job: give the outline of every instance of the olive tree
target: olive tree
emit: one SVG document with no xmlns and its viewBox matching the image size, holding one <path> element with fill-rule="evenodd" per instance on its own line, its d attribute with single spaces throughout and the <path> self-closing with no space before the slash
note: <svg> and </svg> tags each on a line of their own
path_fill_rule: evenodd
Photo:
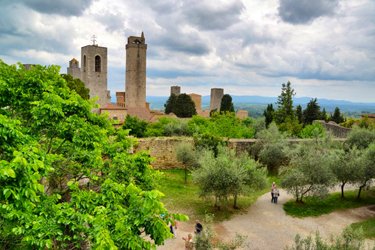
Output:
<svg viewBox="0 0 375 250">
<path fill-rule="evenodd" d="M 199 166 L 198 159 L 198 157 L 195 151 L 193 144 L 191 143 L 184 142 L 179 144 L 176 149 L 176 154 L 177 160 L 183 164 L 184 166 L 184 180 L 186 184 L 187 182 L 187 177 L 188 171 L 194 168 Z"/>
<path fill-rule="evenodd" d="M 347 183 L 354 183 L 358 180 L 360 172 L 359 170 L 361 163 L 362 152 L 356 148 L 353 148 L 348 151 L 340 150 L 336 150 L 331 153 L 333 158 L 331 162 L 331 167 L 332 171 L 336 178 L 340 182 L 341 190 L 341 198 L 344 198 L 344 188 Z"/>
<path fill-rule="evenodd" d="M 280 167 L 287 163 L 288 159 L 286 152 L 286 147 L 285 143 L 284 136 L 278 129 L 275 123 L 271 123 L 268 129 L 260 131 L 257 135 L 258 141 L 254 147 L 258 152 L 257 156 L 258 156 L 259 161 L 267 167 L 269 173 L 277 174 Z"/>
<path fill-rule="evenodd" d="M 373 143 L 366 149 L 359 161 L 360 162 L 359 167 L 358 174 L 355 176 L 358 176 L 357 180 L 359 185 L 359 189 L 358 193 L 357 198 L 360 199 L 361 192 L 369 183 L 374 177 L 375 179 L 375 143 Z"/>
<path fill-rule="evenodd" d="M 323 147 L 313 144 L 304 144 L 297 147 L 291 155 L 290 168 L 285 174 L 284 178 L 282 180 L 282 186 L 296 198 L 296 202 L 303 202 L 303 197 L 310 195 L 322 195 L 328 193 L 327 188 L 334 183 L 334 178 L 330 168 L 330 164 L 331 158 L 328 151 Z"/>
<path fill-rule="evenodd" d="M 227 201 L 229 196 L 234 196 L 234 202 L 233 206 L 237 208 L 237 199 L 238 195 L 243 194 L 245 190 L 259 189 L 265 186 L 265 172 L 259 167 L 255 161 L 246 156 L 240 155 L 235 155 L 234 151 L 226 147 L 219 147 L 217 157 L 212 151 L 208 150 L 203 151 L 202 155 L 199 161 L 201 167 L 193 171 L 193 180 L 200 188 L 201 196 L 207 197 L 214 196 L 215 200 L 215 207 L 220 208 L 222 203 Z"/>
</svg>

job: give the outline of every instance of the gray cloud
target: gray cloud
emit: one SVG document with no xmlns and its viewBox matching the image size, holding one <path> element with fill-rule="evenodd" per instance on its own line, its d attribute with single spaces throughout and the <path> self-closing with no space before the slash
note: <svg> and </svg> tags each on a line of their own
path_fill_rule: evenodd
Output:
<svg viewBox="0 0 375 250">
<path fill-rule="evenodd" d="M 52 0 L 48 1 L 42 0 L 21 0 L 17 1 L 9 0 L 5 0 L 5 4 L 15 3 L 24 5 L 38 12 L 49 14 L 56 14 L 66 16 L 78 16 L 82 14 L 85 9 L 89 7 L 94 0 Z"/>
<path fill-rule="evenodd" d="M 184 14 L 186 21 L 199 28 L 205 30 L 222 30 L 227 28 L 240 21 L 239 17 L 244 8 L 243 2 L 236 0 L 228 4 L 223 5 L 217 4 L 214 6 L 208 5 L 209 1 L 195 1 L 191 2 L 189 1 L 184 4 Z"/>
<path fill-rule="evenodd" d="M 194 55 L 202 55 L 207 54 L 210 52 L 210 48 L 208 44 L 204 43 L 202 40 L 189 37 L 190 36 L 180 36 L 176 37 L 167 37 L 160 40 L 160 45 L 162 45 L 169 50 L 172 50 L 189 54 Z"/>
<path fill-rule="evenodd" d="M 338 5 L 338 0 L 280 0 L 280 4 L 278 9 L 279 15 L 283 21 L 294 24 L 303 24 L 308 23 L 319 17 L 328 15 L 333 14 L 335 9 Z"/>
</svg>

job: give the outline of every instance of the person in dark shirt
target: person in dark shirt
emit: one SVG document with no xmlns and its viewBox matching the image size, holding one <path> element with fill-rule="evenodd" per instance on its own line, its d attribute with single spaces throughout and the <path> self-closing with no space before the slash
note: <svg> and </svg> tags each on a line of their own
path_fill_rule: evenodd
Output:
<svg viewBox="0 0 375 250">
<path fill-rule="evenodd" d="M 202 232 L 203 228 L 202 224 L 197 220 L 196 219 L 195 232 L 196 234 L 200 234 Z"/>
</svg>

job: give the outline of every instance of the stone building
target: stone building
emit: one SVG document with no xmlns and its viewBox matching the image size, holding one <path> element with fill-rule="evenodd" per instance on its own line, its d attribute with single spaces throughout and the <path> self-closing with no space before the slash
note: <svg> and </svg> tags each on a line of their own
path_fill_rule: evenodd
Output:
<svg viewBox="0 0 375 250">
<path fill-rule="evenodd" d="M 188 94 L 191 98 L 195 105 L 195 107 L 197 114 L 201 113 L 202 111 L 202 96 L 198 94 L 192 93 L 190 94 Z"/>
<path fill-rule="evenodd" d="M 126 46 L 126 76 L 125 91 L 125 107 L 128 114 L 132 116 L 136 116 L 141 119 L 149 121 L 153 117 L 149 109 L 149 105 L 146 101 L 146 57 L 147 45 L 145 42 L 144 32 L 143 31 L 140 37 L 134 36 L 129 36 Z"/>
<path fill-rule="evenodd" d="M 181 87 L 179 86 L 171 86 L 170 96 L 171 95 L 173 94 L 177 96 L 178 95 L 180 95 L 181 91 Z"/>
<path fill-rule="evenodd" d="M 221 101 L 224 94 L 224 90 L 221 88 L 213 88 L 211 89 L 210 104 L 210 111 L 217 110 L 215 111 L 220 111 Z"/>
<path fill-rule="evenodd" d="M 90 98 L 98 97 L 97 103 L 102 107 L 106 104 L 110 103 L 110 97 L 109 92 L 107 86 L 107 48 L 98 46 L 96 43 L 92 45 L 88 45 L 81 48 L 81 60 L 82 64 L 81 73 L 81 80 L 85 83 L 86 87 L 90 89 Z"/>
<path fill-rule="evenodd" d="M 69 66 L 67 69 L 67 73 L 73 76 L 73 78 L 77 78 L 83 81 L 85 85 L 90 91 L 90 98 L 98 97 L 97 103 L 102 107 L 110 103 L 110 94 L 108 90 L 107 83 L 107 48 L 96 45 L 94 40 L 92 45 L 88 45 L 81 48 L 81 58 L 82 66 L 83 67 L 79 68 L 79 62 L 74 58 L 69 62 Z"/>
<path fill-rule="evenodd" d="M 71 75 L 73 78 L 77 79 L 81 79 L 81 70 L 79 66 L 79 61 L 77 59 L 73 58 L 70 62 L 69 60 L 69 67 L 67 69 L 67 74 Z"/>
<path fill-rule="evenodd" d="M 133 36 L 128 37 L 128 41 L 126 45 L 126 75 L 125 108 L 146 108 L 146 56 L 147 44 L 145 44 L 145 39 L 143 31 L 141 37 Z"/>
</svg>

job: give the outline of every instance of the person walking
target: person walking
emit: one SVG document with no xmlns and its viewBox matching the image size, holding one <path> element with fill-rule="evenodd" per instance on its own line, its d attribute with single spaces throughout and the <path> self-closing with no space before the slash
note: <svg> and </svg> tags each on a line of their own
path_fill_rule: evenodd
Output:
<svg viewBox="0 0 375 250">
<path fill-rule="evenodd" d="M 278 200 L 278 198 L 280 194 L 279 190 L 275 187 L 273 194 L 274 203 L 277 204 Z"/>
<path fill-rule="evenodd" d="M 190 233 L 189 232 L 187 239 L 186 237 L 182 237 L 182 238 L 185 242 L 185 250 L 193 250 L 194 246 L 192 234 Z"/>
<path fill-rule="evenodd" d="M 274 201 L 274 190 L 276 187 L 275 181 L 274 183 L 273 181 L 271 188 L 271 203 L 275 202 Z"/>
<path fill-rule="evenodd" d="M 195 234 L 200 234 L 202 232 L 203 228 L 202 224 L 198 221 L 200 220 L 196 220 L 195 230 Z"/>
</svg>

